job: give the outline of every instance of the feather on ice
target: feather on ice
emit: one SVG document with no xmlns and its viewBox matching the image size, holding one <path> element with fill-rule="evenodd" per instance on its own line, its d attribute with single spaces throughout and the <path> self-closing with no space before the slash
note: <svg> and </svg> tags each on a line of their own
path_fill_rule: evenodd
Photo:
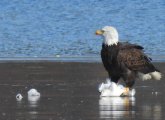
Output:
<svg viewBox="0 0 165 120">
<path fill-rule="evenodd" d="M 35 89 L 33 88 L 29 90 L 28 93 L 28 101 L 33 102 L 33 103 L 38 101 L 40 98 L 40 93 Z"/>
<path fill-rule="evenodd" d="M 125 87 L 123 85 L 119 84 L 117 84 L 113 82 L 109 79 L 108 80 L 107 78 L 105 83 L 101 83 L 99 87 L 99 92 L 101 93 L 101 97 L 118 96 L 121 96 L 124 91 Z M 134 96 L 135 94 L 135 89 L 131 89 L 133 90 L 130 90 L 128 96 Z"/>
<path fill-rule="evenodd" d="M 40 96 L 40 93 L 35 89 L 33 88 L 28 91 L 28 96 Z"/>
</svg>

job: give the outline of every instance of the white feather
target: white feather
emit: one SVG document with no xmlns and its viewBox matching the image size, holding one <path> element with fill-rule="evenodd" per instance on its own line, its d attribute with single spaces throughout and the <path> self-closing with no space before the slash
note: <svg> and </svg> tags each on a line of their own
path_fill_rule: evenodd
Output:
<svg viewBox="0 0 165 120">
<path fill-rule="evenodd" d="M 37 90 L 33 88 L 34 89 L 30 89 L 28 92 L 28 96 L 40 96 L 40 94 Z"/>
<path fill-rule="evenodd" d="M 28 92 L 28 101 L 32 104 L 36 103 L 40 98 L 40 94 L 37 90 L 33 88 L 34 89 L 30 89 Z"/>
<path fill-rule="evenodd" d="M 141 79 L 146 80 L 150 80 L 152 78 L 150 74 L 145 74 L 141 77 L 144 77 Z"/>
</svg>

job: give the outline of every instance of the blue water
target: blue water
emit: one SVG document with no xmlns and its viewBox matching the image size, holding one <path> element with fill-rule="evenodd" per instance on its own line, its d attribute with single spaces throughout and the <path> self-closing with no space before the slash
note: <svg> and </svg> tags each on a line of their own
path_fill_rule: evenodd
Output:
<svg viewBox="0 0 165 120">
<path fill-rule="evenodd" d="M 158 55 L 162 56 L 165 55 L 165 0 L 0 0 L 0 57 L 53 57 L 57 55 L 66 56 L 99 56 L 101 47 L 102 38 L 94 35 L 95 30 L 99 29 L 106 25 L 110 25 L 115 26 L 118 30 L 120 35 L 120 39 L 124 41 L 128 41 L 133 43 L 137 43 L 144 46 L 146 52 L 150 55 Z"/>
</svg>

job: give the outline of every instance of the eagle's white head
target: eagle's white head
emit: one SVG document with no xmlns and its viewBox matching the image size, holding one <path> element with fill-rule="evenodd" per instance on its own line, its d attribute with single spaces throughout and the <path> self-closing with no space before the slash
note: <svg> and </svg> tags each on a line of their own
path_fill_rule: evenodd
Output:
<svg viewBox="0 0 165 120">
<path fill-rule="evenodd" d="M 107 26 L 103 27 L 101 30 L 97 30 L 96 32 L 96 35 L 101 35 L 105 38 L 104 39 L 103 43 L 109 46 L 113 45 L 117 45 L 117 44 L 119 40 L 118 32 L 117 32 L 116 28 L 115 28 L 111 26 Z"/>
</svg>

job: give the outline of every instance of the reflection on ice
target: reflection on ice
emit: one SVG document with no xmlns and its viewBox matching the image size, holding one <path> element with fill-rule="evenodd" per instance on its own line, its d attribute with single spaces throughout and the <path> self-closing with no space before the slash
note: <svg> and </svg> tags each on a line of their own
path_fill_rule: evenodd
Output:
<svg viewBox="0 0 165 120">
<path fill-rule="evenodd" d="M 32 107 L 37 107 L 38 106 L 38 102 L 40 98 L 40 96 L 28 96 L 29 106 Z"/>
<path fill-rule="evenodd" d="M 160 104 L 150 105 L 146 105 L 148 104 L 142 106 L 142 108 L 143 114 L 142 112 L 142 117 L 146 119 L 152 119 L 157 120 L 162 118 L 162 107 Z"/>
<path fill-rule="evenodd" d="M 36 102 L 40 99 L 40 96 L 28 96 L 28 101 L 31 102 L 35 103 Z"/>
<path fill-rule="evenodd" d="M 37 120 L 38 116 L 37 117 L 38 113 L 37 111 L 29 111 L 28 114 L 29 114 L 28 118 L 30 119 Z"/>
<path fill-rule="evenodd" d="M 99 101 L 100 119 L 101 118 L 121 118 L 125 116 L 126 115 L 130 117 L 133 117 L 135 113 L 134 109 L 133 111 L 132 108 L 134 105 L 135 107 L 135 98 L 133 97 L 101 97 Z"/>
<path fill-rule="evenodd" d="M 40 98 L 40 93 L 35 89 L 30 89 L 28 92 L 28 96 L 29 106 L 32 107 L 37 107 L 38 106 L 38 102 Z"/>
</svg>

